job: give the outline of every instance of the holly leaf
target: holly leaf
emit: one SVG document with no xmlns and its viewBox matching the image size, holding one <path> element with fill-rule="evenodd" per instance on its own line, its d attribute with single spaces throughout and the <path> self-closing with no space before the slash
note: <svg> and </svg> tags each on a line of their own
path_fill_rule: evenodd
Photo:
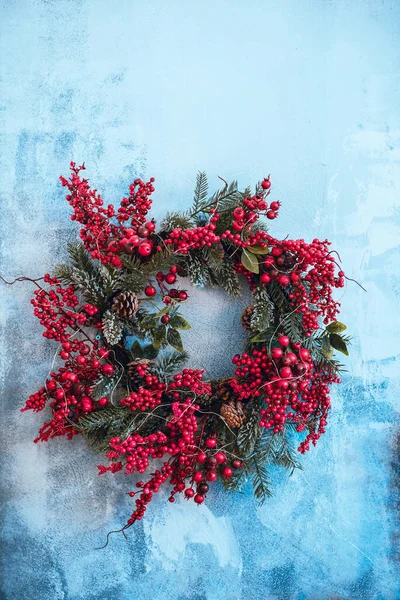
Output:
<svg viewBox="0 0 400 600">
<path fill-rule="evenodd" d="M 143 350 L 142 347 L 138 341 L 135 341 L 132 345 L 130 349 L 130 351 L 132 358 L 141 358 L 143 354 Z"/>
<path fill-rule="evenodd" d="M 270 340 L 271 336 L 270 332 L 266 331 L 262 331 L 258 333 L 250 339 L 250 342 L 254 343 L 257 342 L 265 342 Z"/>
<path fill-rule="evenodd" d="M 332 334 L 337 334 L 347 329 L 346 325 L 338 321 L 333 321 L 333 322 L 329 324 L 326 328 L 327 331 Z"/>
<path fill-rule="evenodd" d="M 182 342 L 181 337 L 178 331 L 171 327 L 168 329 L 167 336 L 167 340 L 170 345 L 174 348 L 180 352 L 184 351 Z"/>
<path fill-rule="evenodd" d="M 255 245 L 251 246 L 247 246 L 246 249 L 247 250 L 254 254 L 260 255 L 264 255 L 269 253 L 269 249 L 267 246 L 263 247 L 260 245 Z"/>
<path fill-rule="evenodd" d="M 168 305 L 156 313 L 156 316 L 159 317 L 160 317 L 167 313 L 170 309 L 170 308 Z M 152 314 L 151 316 L 153 316 Z"/>
<path fill-rule="evenodd" d="M 146 329 L 152 329 L 157 326 L 159 319 L 160 318 L 156 315 L 152 314 L 145 316 L 140 323 L 141 328 Z"/>
<path fill-rule="evenodd" d="M 241 262 L 244 267 L 249 271 L 253 273 L 258 274 L 259 272 L 259 264 L 257 256 L 246 250 L 248 249 L 244 249 L 241 256 Z"/>
<path fill-rule="evenodd" d="M 339 335 L 335 333 L 331 333 L 329 337 L 329 341 L 331 345 L 334 349 L 339 351 L 347 356 L 349 355 L 346 343 L 345 342 L 340 335 Z"/>
<path fill-rule="evenodd" d="M 166 326 L 163 324 L 154 329 L 153 334 L 153 345 L 157 348 L 159 348 L 166 338 Z"/>
<path fill-rule="evenodd" d="M 172 327 L 176 329 L 182 330 L 186 330 L 191 328 L 191 325 L 180 315 L 176 314 L 170 319 L 169 324 Z"/>
<path fill-rule="evenodd" d="M 154 360 L 157 356 L 159 351 L 158 347 L 157 349 L 154 345 L 148 345 L 143 348 L 143 358 L 145 358 L 149 360 Z"/>
</svg>

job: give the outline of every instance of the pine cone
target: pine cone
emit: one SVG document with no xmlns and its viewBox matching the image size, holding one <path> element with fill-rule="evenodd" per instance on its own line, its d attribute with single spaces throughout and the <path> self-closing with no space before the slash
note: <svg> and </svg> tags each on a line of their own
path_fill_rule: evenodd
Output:
<svg viewBox="0 0 400 600">
<path fill-rule="evenodd" d="M 246 421 L 246 416 L 243 410 L 243 402 L 237 401 L 232 400 L 227 403 L 222 404 L 220 411 L 220 413 L 223 418 L 228 426 L 232 428 L 238 428 Z"/>
<path fill-rule="evenodd" d="M 254 311 L 254 306 L 252 305 L 250 306 L 249 306 L 243 311 L 241 319 L 242 321 L 242 326 L 246 329 L 251 331 L 252 330 L 251 323 L 251 319 L 253 315 Z"/>
<path fill-rule="evenodd" d="M 120 318 L 129 319 L 133 318 L 138 309 L 138 301 L 137 297 L 135 293 L 131 291 L 125 291 L 127 292 L 122 292 L 115 296 L 113 300 L 112 309 Z"/>
<path fill-rule="evenodd" d="M 136 359 L 127 364 L 127 371 L 128 385 L 131 390 L 135 390 L 139 388 L 143 383 L 143 377 L 138 374 L 137 368 L 140 364 L 144 366 L 149 367 L 151 361 L 147 359 Z M 147 373 L 149 370 L 147 367 Z"/>
<path fill-rule="evenodd" d="M 233 394 L 232 389 L 230 385 L 231 377 L 227 377 L 227 378 L 220 380 L 216 385 L 214 393 L 214 396 L 224 403 L 231 399 Z"/>
</svg>

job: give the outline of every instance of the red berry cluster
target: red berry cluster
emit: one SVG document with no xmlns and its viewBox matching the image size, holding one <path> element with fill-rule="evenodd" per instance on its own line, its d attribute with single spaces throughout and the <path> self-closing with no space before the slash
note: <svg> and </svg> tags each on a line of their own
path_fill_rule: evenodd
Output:
<svg viewBox="0 0 400 600">
<path fill-rule="evenodd" d="M 232 379 L 231 384 L 233 391 L 240 399 L 245 400 L 252 397 L 265 397 L 267 408 L 260 411 L 261 417 L 260 426 L 273 429 L 274 433 L 282 432 L 285 422 L 298 423 L 298 431 L 302 431 L 309 423 L 319 422 L 320 428 L 318 433 L 314 433 L 301 444 L 299 450 L 303 451 L 309 447 L 308 442 L 311 438 L 315 442 L 324 431 L 327 414 L 330 408 L 329 389 L 328 384 L 341 382 L 335 375 L 316 369 L 311 358 L 308 350 L 297 343 L 291 343 L 287 336 L 280 336 L 278 340 L 279 346 L 275 347 L 270 351 L 265 347 L 253 350 L 251 355 L 246 354 L 234 356 L 233 362 L 237 367 L 235 373 L 236 377 Z"/>
<path fill-rule="evenodd" d="M 69 286 L 66 288 L 61 287 L 61 281 L 56 278 L 51 278 L 49 274 L 46 274 L 43 281 L 53 287 L 48 291 L 38 285 L 38 289 L 34 290 L 35 297 L 30 301 L 34 308 L 34 313 L 39 319 L 45 329 L 43 336 L 49 339 L 53 339 L 57 341 L 64 339 L 67 329 L 79 330 L 81 326 L 85 324 L 87 316 L 81 312 L 73 310 L 78 306 L 79 302 L 73 286 Z"/>
<path fill-rule="evenodd" d="M 45 406 L 47 402 L 48 398 L 46 391 L 44 387 L 43 387 L 33 394 L 31 394 L 26 402 L 25 406 L 21 409 L 21 413 L 27 410 L 31 410 L 34 412 L 40 412 Z"/>
<path fill-rule="evenodd" d="M 121 404 L 129 407 L 133 411 L 139 410 L 143 412 L 147 410 L 151 410 L 160 404 L 162 400 L 162 396 L 166 388 L 165 384 L 159 381 L 159 379 L 154 375 L 147 374 L 144 378 L 144 382 L 146 387 L 140 386 L 137 391 L 132 392 L 126 397 L 120 400 Z M 139 368 L 137 373 L 140 373 Z"/>
<path fill-rule="evenodd" d="M 106 349 L 98 347 L 97 341 L 72 339 L 63 329 L 63 333 L 58 332 L 57 338 L 61 343 L 61 348 L 58 354 L 65 364 L 56 371 L 50 373 L 50 378 L 46 382 L 45 387 L 29 397 L 22 411 L 30 409 L 37 411 L 42 410 L 48 401 L 52 412 L 52 419 L 44 424 L 34 442 L 45 441 L 51 438 L 63 435 L 70 437 L 79 432 L 74 426 L 77 420 L 84 414 L 108 405 L 108 399 L 104 397 L 96 401 L 92 396 L 92 385 L 102 372 L 106 376 L 114 374 L 114 368 L 109 362 L 101 363 L 110 354 Z"/>
<path fill-rule="evenodd" d="M 169 273 L 164 273 L 160 271 L 156 273 L 156 281 L 163 298 L 162 297 L 164 304 L 171 304 L 173 301 L 178 302 L 185 301 L 188 297 L 186 290 L 180 290 L 173 288 L 168 289 L 167 285 L 172 285 L 177 281 L 177 277 L 179 273 L 179 269 L 178 265 L 172 265 L 169 269 Z M 144 289 L 146 296 L 153 297 L 157 294 L 157 289 L 152 283 Z M 168 322 L 171 316 L 167 315 L 164 315 L 162 321 L 164 323 Z"/>
<path fill-rule="evenodd" d="M 183 230 L 179 228 L 173 229 L 164 243 L 168 246 L 172 246 L 174 252 L 178 252 L 183 254 L 187 254 L 191 250 L 202 247 L 210 247 L 215 243 L 220 242 L 220 237 L 215 234 L 216 224 L 220 216 L 216 211 L 211 211 L 213 215 L 210 219 L 209 223 L 203 226 Z"/>
<path fill-rule="evenodd" d="M 301 315 L 303 324 L 306 330 L 310 332 L 319 328 L 318 318 L 323 317 L 325 324 L 335 320 L 340 304 L 333 299 L 332 294 L 333 288 L 339 288 L 344 286 L 344 273 L 340 270 L 337 277 L 335 273 L 335 259 L 329 251 L 330 243 L 326 240 L 322 241 L 315 239 L 309 244 L 302 240 L 286 240 L 280 241 L 268 236 L 268 244 L 271 248 L 271 252 L 265 257 L 260 276 L 260 282 L 265 285 L 274 280 L 287 290 L 288 296 L 295 311 Z"/>
<path fill-rule="evenodd" d="M 174 399 L 178 400 L 188 395 L 194 396 L 211 395 L 211 386 L 209 382 L 203 382 L 202 378 L 205 370 L 184 369 L 181 373 L 174 375 L 173 380 L 168 387 L 168 392 Z"/>
<path fill-rule="evenodd" d="M 123 252 L 131 254 L 136 251 L 143 257 L 149 256 L 153 249 L 153 241 L 147 238 L 156 229 L 153 221 L 146 223 L 146 216 L 151 207 L 151 201 L 150 197 L 154 190 L 153 177 L 146 184 L 138 178 L 130 187 L 130 194 L 128 198 L 123 198 L 117 212 L 111 203 L 106 208 L 102 199 L 98 193 L 90 188 L 88 180 L 81 177 L 80 172 L 85 169 L 84 165 L 78 166 L 73 162 L 70 163 L 71 173 L 70 180 L 60 176 L 61 184 L 69 189 L 69 194 L 65 197 L 74 210 L 71 219 L 83 224 L 80 234 L 86 249 L 91 253 L 92 258 L 97 259 L 105 264 L 109 264 L 120 269 L 123 264 L 119 255 Z M 129 221 L 131 226 L 127 228 L 123 224 Z M 111 222 L 114 217 L 117 223 Z"/>
<path fill-rule="evenodd" d="M 272 202 L 268 211 L 268 204 L 266 201 L 271 185 L 269 178 L 264 179 L 261 185 L 264 192 L 245 198 L 243 202 L 243 207 L 240 206 L 235 208 L 233 212 L 233 216 L 234 220 L 231 227 L 237 232 L 240 232 L 257 222 L 261 214 L 265 214 L 268 219 L 275 219 L 280 206 L 280 203 L 276 201 Z"/>
</svg>

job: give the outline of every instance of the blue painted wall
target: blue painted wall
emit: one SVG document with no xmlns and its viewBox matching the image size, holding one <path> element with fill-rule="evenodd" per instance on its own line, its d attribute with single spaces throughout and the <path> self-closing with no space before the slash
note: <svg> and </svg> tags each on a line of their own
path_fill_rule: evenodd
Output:
<svg viewBox="0 0 400 600">
<path fill-rule="evenodd" d="M 2 470 L 4 559 L 1 597 L 10 600 L 171 600 L 326 600 L 330 599 L 393 600 L 399 597 L 399 374 L 400 222 L 399 125 L 400 3 L 389 0 L 281 0 L 221 0 L 197 2 L 150 0 L 7 0 L 1 7 L 1 274 L 40 276 L 64 256 L 65 242 L 76 235 L 57 177 L 67 172 L 69 159 L 86 162 L 90 179 L 109 201 L 119 199 L 134 176 L 156 176 L 155 215 L 160 217 L 168 207 L 184 207 L 190 204 L 195 172 L 204 168 L 217 186 L 217 175 L 237 179 L 244 186 L 271 172 L 275 197 L 284 203 L 274 231 L 281 236 L 330 238 L 338 248 L 347 272 L 369 289 L 366 295 L 354 284 L 344 290 L 342 320 L 350 324 L 354 340 L 343 385 L 334 392 L 329 431 L 304 460 L 305 470 L 289 479 L 276 472 L 276 495 L 258 510 L 250 494 L 230 497 L 215 489 L 205 507 L 155 500 L 144 522 L 131 529 L 129 541 L 115 537 L 105 551 L 95 551 L 109 529 L 122 523 L 129 508 L 124 477 L 96 477 L 97 456 L 78 441 L 36 446 L 31 443 L 42 417 L 17 412 L 28 393 L 40 386 L 55 349 L 43 339 L 31 313 L 29 285 L 1 289 Z M 197 315 L 193 302 L 187 313 L 202 336 L 196 362 L 223 373 L 241 341 L 232 334 L 229 352 L 216 364 L 208 349 L 213 323 L 218 323 L 217 341 L 236 324 L 240 309 L 213 292 L 213 312 Z"/>
</svg>

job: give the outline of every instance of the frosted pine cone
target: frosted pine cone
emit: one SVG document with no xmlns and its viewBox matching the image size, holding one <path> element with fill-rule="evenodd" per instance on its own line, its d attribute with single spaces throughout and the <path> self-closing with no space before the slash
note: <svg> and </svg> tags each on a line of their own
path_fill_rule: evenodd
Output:
<svg viewBox="0 0 400 600">
<path fill-rule="evenodd" d="M 250 330 L 252 330 L 251 323 L 251 319 L 253 315 L 254 311 L 254 306 L 252 305 L 250 306 L 249 306 L 243 311 L 241 319 L 242 321 L 242 325 L 245 329 Z"/>
</svg>

